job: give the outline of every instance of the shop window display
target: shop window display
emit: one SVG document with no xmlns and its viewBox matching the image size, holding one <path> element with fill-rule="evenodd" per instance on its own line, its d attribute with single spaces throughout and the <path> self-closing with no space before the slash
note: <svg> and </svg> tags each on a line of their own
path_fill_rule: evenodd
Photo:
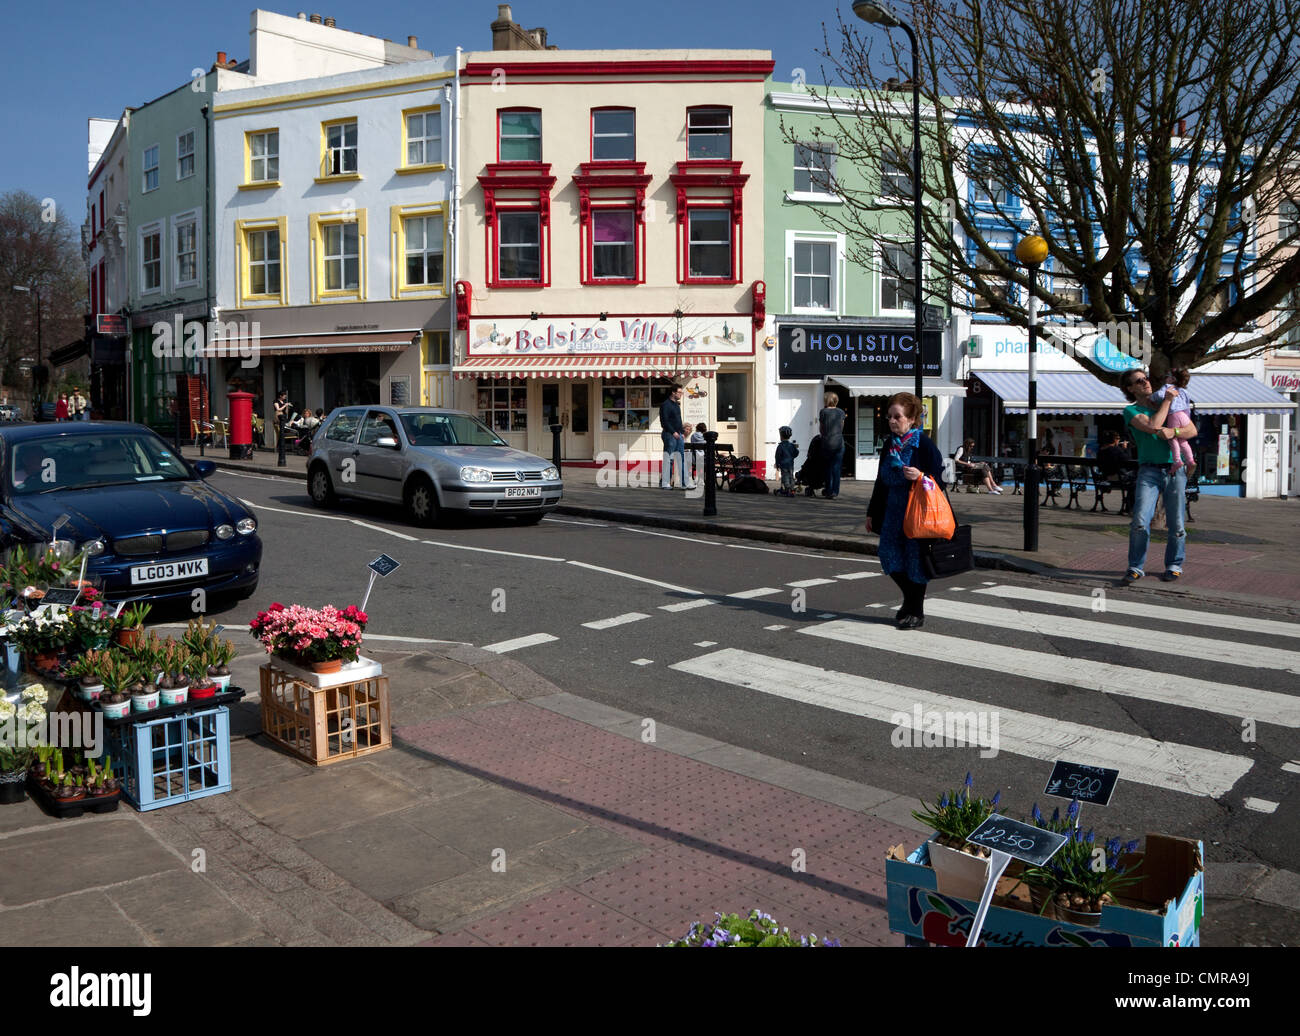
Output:
<svg viewBox="0 0 1300 1036">
<path fill-rule="evenodd" d="M 652 420 L 657 417 L 659 405 L 668 397 L 669 385 L 644 379 L 629 379 L 625 380 L 605 380 L 601 392 L 601 431 L 649 432 Z"/>
<path fill-rule="evenodd" d="M 483 423 L 498 433 L 527 431 L 527 408 L 528 394 L 526 382 L 506 378 L 496 379 L 479 379 L 477 390 L 477 408 L 479 417 Z"/>
</svg>

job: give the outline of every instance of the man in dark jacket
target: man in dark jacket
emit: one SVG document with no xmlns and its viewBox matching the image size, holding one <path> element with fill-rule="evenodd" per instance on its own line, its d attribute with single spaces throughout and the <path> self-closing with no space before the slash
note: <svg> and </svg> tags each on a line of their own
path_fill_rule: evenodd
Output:
<svg viewBox="0 0 1300 1036">
<path fill-rule="evenodd" d="M 679 485 L 686 490 L 694 487 L 686 483 L 685 472 L 685 448 L 686 434 L 682 419 L 680 404 L 683 392 L 682 386 L 674 384 L 668 398 L 661 404 L 659 414 L 664 450 L 661 471 L 660 489 L 671 489 L 671 469 L 674 459 L 677 467 Z"/>
</svg>

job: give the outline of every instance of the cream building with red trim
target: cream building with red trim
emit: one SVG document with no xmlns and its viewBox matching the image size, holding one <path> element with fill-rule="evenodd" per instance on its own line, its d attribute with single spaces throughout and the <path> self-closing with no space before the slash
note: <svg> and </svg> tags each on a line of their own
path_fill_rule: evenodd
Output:
<svg viewBox="0 0 1300 1036">
<path fill-rule="evenodd" d="M 562 456 L 579 462 L 609 457 L 656 464 L 662 454 L 657 407 L 674 379 L 687 384 L 683 415 L 692 425 L 703 421 L 739 454 L 760 455 L 766 415 L 758 339 L 765 318 L 762 260 L 764 82 L 774 65 L 767 51 L 564 51 L 467 52 L 461 68 L 457 165 L 460 191 L 454 405 L 479 415 L 515 446 L 550 456 L 552 423 L 561 424 Z"/>
</svg>

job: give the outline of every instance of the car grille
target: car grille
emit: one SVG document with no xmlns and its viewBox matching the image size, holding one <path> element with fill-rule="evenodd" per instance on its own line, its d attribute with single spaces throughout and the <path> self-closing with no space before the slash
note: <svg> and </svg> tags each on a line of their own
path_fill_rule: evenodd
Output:
<svg viewBox="0 0 1300 1036">
<path fill-rule="evenodd" d="M 502 482 L 517 483 L 519 480 L 515 472 L 492 472 L 492 482 Z M 535 482 L 542 481 L 543 473 L 540 471 L 528 471 L 523 473 L 525 482 Z"/>
<path fill-rule="evenodd" d="M 209 541 L 209 530 L 185 530 L 160 534 L 153 534 L 124 538 L 115 540 L 113 546 L 116 553 L 125 556 L 152 555 L 189 550 L 204 545 Z"/>
</svg>

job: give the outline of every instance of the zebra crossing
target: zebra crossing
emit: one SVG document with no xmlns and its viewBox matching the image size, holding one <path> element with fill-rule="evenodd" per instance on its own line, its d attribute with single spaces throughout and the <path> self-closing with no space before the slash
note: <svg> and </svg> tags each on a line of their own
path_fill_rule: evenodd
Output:
<svg viewBox="0 0 1300 1036">
<path fill-rule="evenodd" d="M 1108 600 L 1100 610 L 1093 595 L 995 584 L 939 589 L 926 600 L 926 618 L 944 630 L 901 631 L 869 612 L 894 606 L 870 605 L 868 617 L 805 623 L 773 636 L 831 642 L 854 649 L 855 664 L 830 669 L 789 658 L 799 650 L 768 652 L 721 647 L 670 665 L 676 672 L 897 727 L 910 725 L 923 714 L 997 715 L 999 750 L 1043 762 L 1072 757 L 1121 770 L 1125 779 L 1168 791 L 1222 800 L 1257 766 L 1254 745 L 1222 734 L 1245 723 L 1273 742 L 1282 758 L 1295 758 L 1294 733 L 1300 726 L 1300 683 L 1280 676 L 1300 672 L 1300 652 L 1290 649 L 1300 634 L 1300 624 L 1127 600 Z M 1049 708 L 1064 688 L 1104 693 L 1109 700 L 1144 701 L 1221 719 L 1216 745 L 1177 743 L 1072 720 Z M 1044 715 L 907 684 L 908 659 L 943 659 L 953 667 L 950 688 L 971 684 L 977 670 L 1020 678 L 1052 690 Z M 1265 814 L 1278 808 L 1276 803 L 1246 795 L 1246 807 Z M 1102 653 L 1117 648 L 1130 664 L 1076 656 Z M 1048 641 L 1032 649 L 1006 643 L 1029 636 Z M 1268 777 L 1290 781 L 1299 768 L 1283 766 Z M 1183 729 L 1194 742 L 1205 725 L 1193 722 Z M 862 674 L 897 674 L 897 680 L 877 679 Z M 1191 674 L 1198 667 L 1217 678 Z"/>
</svg>

